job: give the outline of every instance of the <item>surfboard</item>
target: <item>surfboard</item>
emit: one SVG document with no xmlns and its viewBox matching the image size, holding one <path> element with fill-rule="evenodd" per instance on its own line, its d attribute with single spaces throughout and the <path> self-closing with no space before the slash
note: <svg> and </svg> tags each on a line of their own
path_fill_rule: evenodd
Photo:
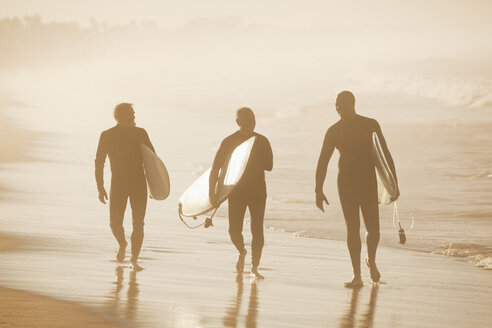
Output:
<svg viewBox="0 0 492 328">
<path fill-rule="evenodd" d="M 378 196 L 380 204 L 392 204 L 391 198 L 396 196 L 398 188 L 396 181 L 387 162 L 378 137 L 374 131 L 372 136 L 373 146 L 373 150 L 375 165 L 376 172 L 378 183 Z"/>
<path fill-rule="evenodd" d="M 148 147 L 144 144 L 141 144 L 142 159 L 149 192 L 151 197 L 156 200 L 162 200 L 166 199 L 169 195 L 170 191 L 170 181 L 168 172 L 162 160 Z"/>
<path fill-rule="evenodd" d="M 228 160 L 227 159 L 224 166 L 220 171 L 218 181 L 215 192 L 216 192 L 217 206 L 213 206 L 210 202 L 209 195 L 209 182 L 211 167 L 206 171 L 185 190 L 179 201 L 178 209 L 181 215 L 187 217 L 195 217 L 210 212 L 227 199 L 229 195 L 240 181 L 246 169 L 255 141 L 256 137 L 253 136 L 242 143 L 233 151 Z"/>
</svg>

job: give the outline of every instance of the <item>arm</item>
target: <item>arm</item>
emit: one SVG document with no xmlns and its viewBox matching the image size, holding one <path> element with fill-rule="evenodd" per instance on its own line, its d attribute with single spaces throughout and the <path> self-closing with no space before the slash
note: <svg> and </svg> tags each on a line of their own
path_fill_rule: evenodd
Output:
<svg viewBox="0 0 492 328">
<path fill-rule="evenodd" d="M 213 163 L 210 174 L 209 181 L 209 195 L 210 201 L 212 205 L 215 205 L 216 201 L 215 192 L 215 188 L 218 180 L 219 172 L 224 163 L 224 162 L 226 158 L 226 150 L 224 145 L 224 141 L 223 141 L 216 154 Z"/>
<path fill-rule="evenodd" d="M 323 205 L 324 200 L 329 206 L 329 204 L 323 192 L 323 185 L 325 180 L 328 164 L 331 157 L 335 148 L 333 138 L 328 130 L 325 136 L 316 171 L 316 186 L 315 190 L 316 196 L 316 205 L 320 210 L 324 212 Z"/>
<path fill-rule="evenodd" d="M 147 132 L 143 129 L 144 135 L 144 144 L 148 147 L 155 153 L 156 153 L 154 148 L 151 142 Z"/>
<path fill-rule="evenodd" d="M 267 138 L 265 138 L 264 149 L 264 170 L 269 171 L 271 171 L 273 168 L 273 154 L 272 149 L 270 143 Z"/>
<path fill-rule="evenodd" d="M 97 187 L 99 194 L 99 200 L 105 204 L 107 199 L 107 194 L 104 187 L 104 164 L 106 159 L 107 153 L 107 147 L 106 143 L 103 132 L 100 137 L 98 146 L 96 154 L 95 165 L 95 176 Z"/>
<path fill-rule="evenodd" d="M 380 126 L 378 122 L 376 120 L 376 124 L 375 131 L 378 137 L 384 154 L 388 164 L 398 186 L 398 180 L 396 172 L 396 170 L 393 159 L 387 145 L 386 141 L 384 137 Z M 393 199 L 391 200 L 396 200 L 399 196 L 399 190 L 398 188 L 397 196 Z"/>
</svg>

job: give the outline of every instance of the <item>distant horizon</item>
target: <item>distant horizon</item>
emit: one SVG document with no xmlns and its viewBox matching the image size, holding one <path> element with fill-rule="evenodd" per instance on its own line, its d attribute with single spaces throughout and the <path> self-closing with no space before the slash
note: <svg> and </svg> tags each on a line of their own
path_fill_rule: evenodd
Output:
<svg viewBox="0 0 492 328">
<path fill-rule="evenodd" d="M 341 2 L 312 0 L 308 1 L 292 0 L 251 1 L 247 4 L 235 3 L 224 0 L 212 0 L 205 3 L 189 0 L 185 0 L 177 2 L 152 0 L 130 1 L 107 0 L 103 2 L 92 0 L 82 2 L 70 2 L 70 7 L 64 0 L 49 0 L 41 2 L 32 0 L 17 1 L 13 0 L 0 0 L 0 4 L 4 16 L 18 16 L 38 14 L 49 20 L 66 19 L 88 24 L 91 17 L 101 21 L 106 21 L 111 24 L 133 20 L 153 20 L 163 27 L 178 27 L 194 17 L 208 17 L 241 16 L 248 22 L 269 24 L 283 26 L 311 27 L 318 26 L 325 27 L 342 25 L 358 27 L 378 26 L 394 28 L 400 26 L 428 28 L 435 27 L 492 27 L 488 14 L 492 9 L 492 4 L 488 1 L 469 1 L 461 0 L 450 2 L 445 0 L 429 1 L 418 0 L 410 2 L 402 0 L 394 1 L 389 5 L 385 0 L 376 0 L 369 3 L 358 1 L 349 1 Z"/>
</svg>

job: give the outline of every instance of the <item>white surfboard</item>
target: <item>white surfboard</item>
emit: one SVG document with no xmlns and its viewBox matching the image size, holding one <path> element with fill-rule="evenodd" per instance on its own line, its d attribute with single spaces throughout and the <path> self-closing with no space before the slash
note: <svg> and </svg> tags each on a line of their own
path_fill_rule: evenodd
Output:
<svg viewBox="0 0 492 328">
<path fill-rule="evenodd" d="M 378 183 L 378 196 L 380 204 L 392 204 L 391 198 L 395 196 L 397 192 L 398 188 L 396 181 L 387 162 L 378 137 L 374 131 L 372 136 L 373 142 L 373 151 L 375 163 L 376 172 Z"/>
<path fill-rule="evenodd" d="M 255 141 L 256 137 L 253 136 L 238 146 L 232 153 L 228 161 L 226 161 L 225 167 L 220 170 L 216 191 L 217 207 L 228 198 L 229 195 L 234 189 L 241 179 L 246 169 Z M 186 190 L 181 197 L 179 203 L 179 210 L 182 216 L 193 217 L 207 213 L 216 208 L 210 203 L 209 194 L 209 180 L 211 168 L 209 169 L 193 182 Z"/>
<path fill-rule="evenodd" d="M 141 144 L 142 157 L 145 174 L 150 195 L 154 199 L 159 200 L 163 200 L 167 198 L 170 192 L 170 181 L 168 173 L 166 168 L 164 164 L 160 158 L 149 148 L 145 145 Z"/>
</svg>

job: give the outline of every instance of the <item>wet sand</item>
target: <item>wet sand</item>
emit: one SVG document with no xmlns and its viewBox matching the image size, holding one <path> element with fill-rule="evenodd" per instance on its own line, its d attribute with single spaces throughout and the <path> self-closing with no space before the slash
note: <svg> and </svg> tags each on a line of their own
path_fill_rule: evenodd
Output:
<svg viewBox="0 0 492 328">
<path fill-rule="evenodd" d="M 126 325 L 112 323 L 110 319 L 105 318 L 101 315 L 93 313 L 78 304 L 54 299 L 20 291 L 0 287 L 0 327 L 39 328 L 44 327 L 62 328 L 67 327 L 89 327 L 98 328 L 125 327 Z"/>
<path fill-rule="evenodd" d="M 260 269 L 266 279 L 262 281 L 251 281 L 247 273 L 238 276 L 234 271 L 235 253 L 227 237 L 227 223 L 218 217 L 212 230 L 186 230 L 179 222 L 171 221 L 160 239 L 148 238 L 144 244 L 141 263 L 145 270 L 137 273 L 130 270 L 127 264 L 119 266 L 112 260 L 112 248 L 97 244 L 90 248 L 71 249 L 69 256 L 62 251 L 30 251 L 15 254 L 17 259 L 21 258 L 24 265 L 14 262 L 12 256 L 0 255 L 5 264 L 0 270 L 2 281 L 17 287 L 23 280 L 25 288 L 63 299 L 77 299 L 80 304 L 88 306 L 97 313 L 116 318 L 136 327 L 300 327 L 321 327 L 325 326 L 346 327 L 477 327 L 490 325 L 490 309 L 492 305 L 492 289 L 490 273 L 475 268 L 467 263 L 450 260 L 442 256 L 389 248 L 379 249 L 379 262 L 383 283 L 376 287 L 372 286 L 367 268 L 363 268 L 364 288 L 354 291 L 343 287 L 343 282 L 350 278 L 350 265 L 344 242 L 302 238 L 275 231 L 266 231 L 266 246 Z M 19 293 L 19 306 L 33 302 L 40 313 L 40 320 L 51 320 L 40 299 L 29 294 Z M 21 279 L 16 279 L 8 267 L 13 263 L 18 270 L 35 270 Z M 82 308 L 67 304 L 66 306 L 83 318 L 86 314 Z M 66 303 L 45 299 L 53 304 L 53 310 Z M 65 289 L 64 284 L 69 280 L 75 282 Z M 99 324 L 97 315 L 91 322 Z M 246 271 L 251 263 L 247 260 Z M 251 239 L 247 231 L 246 240 Z"/>
<path fill-rule="evenodd" d="M 31 327 L 35 328 L 48 327 L 87 327 L 98 328 L 125 327 L 126 325 L 112 318 L 108 318 L 101 313 L 96 313 L 76 303 L 59 300 L 23 291 L 0 287 L 0 327 L 20 327 L 24 328 Z M 0 234 L 0 252 L 17 252 L 27 248 L 28 240 L 19 237 Z"/>
</svg>

